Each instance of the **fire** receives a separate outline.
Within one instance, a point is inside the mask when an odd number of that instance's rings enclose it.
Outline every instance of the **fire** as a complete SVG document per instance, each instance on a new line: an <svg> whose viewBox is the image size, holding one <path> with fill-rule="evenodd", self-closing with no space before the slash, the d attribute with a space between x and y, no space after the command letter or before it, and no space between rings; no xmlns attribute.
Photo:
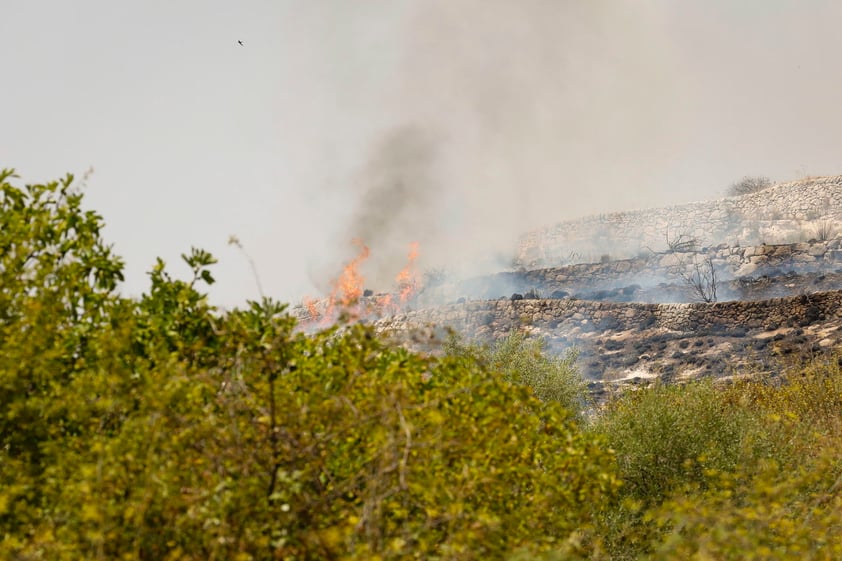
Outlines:
<svg viewBox="0 0 842 561"><path fill-rule="evenodd" d="M359 271L359 266L369 257L369 249L360 239L355 239L351 242L359 247L359 253L345 267L334 283L330 294L327 299L325 311L321 322L327 324L334 320L337 303L346 310L363 295L364 278ZM309 300L304 302L310 312L312 318L319 317L314 303ZM337 296L340 292L341 294L337 302Z"/></svg>
<svg viewBox="0 0 842 561"><path fill-rule="evenodd" d="M397 288L397 294L381 294L366 302L359 302L364 293L364 277L359 270L363 262L369 257L370 250L361 240L355 239L351 242L359 248L359 252L344 268L333 284L330 294L322 303L306 298L303 303L309 313L311 321L318 321L323 325L327 325L335 321L338 307L356 317L373 315L397 314L418 291L417 273L414 268L418 255L419 244L415 242L411 243L406 266L395 277Z"/></svg>
<svg viewBox="0 0 842 561"><path fill-rule="evenodd" d="M410 251L408 255L408 262L404 269L400 271L396 277L396 282L398 287L399 293L400 304L404 306L417 290L417 275L413 268L418 255L418 242L412 242L410 245Z"/></svg>
<svg viewBox="0 0 842 561"><path fill-rule="evenodd" d="M335 285L333 294L335 295L337 288L342 291L341 304L346 307L355 302L362 296L364 288L364 277L360 274L359 269L360 264L368 258L370 252L368 247L359 239L355 239L351 242L360 248L360 252L349 264L345 266Z"/></svg>
<svg viewBox="0 0 842 561"><path fill-rule="evenodd" d="M375 300L375 312L379 315L391 313L397 313L398 307L395 303L392 294L388 294L378 295Z"/></svg>
<svg viewBox="0 0 842 561"><path fill-rule="evenodd" d="M309 313L312 320L319 318L319 313L315 301L309 298L305 298L303 302Z"/></svg>

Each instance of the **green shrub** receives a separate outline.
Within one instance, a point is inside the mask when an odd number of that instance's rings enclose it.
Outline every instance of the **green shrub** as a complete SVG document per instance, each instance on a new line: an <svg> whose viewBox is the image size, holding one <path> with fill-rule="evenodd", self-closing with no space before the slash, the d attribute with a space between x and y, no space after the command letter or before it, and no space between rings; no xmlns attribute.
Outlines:
<svg viewBox="0 0 842 561"><path fill-rule="evenodd" d="M838 356L793 369L782 382L744 381L718 386L707 380L680 386L664 386L623 395L592 423L591 429L606 435L617 455L625 490L617 502L602 509L598 529L606 558L617 559L800 559L836 559L839 543L829 537L839 535L839 452L842 441L842 382ZM793 520L809 520L810 524L792 525Z"/></svg>
<svg viewBox="0 0 842 561"><path fill-rule="evenodd" d="M745 560L769 561L833 560L842 558L842 469L838 452L841 441L826 444L820 457L787 468L771 460L749 470L742 469L735 473L711 473L710 478L712 485L705 491L683 490L654 511L648 516L666 532L654 546L652 560L673 561L715 559L740 561Z"/></svg>
<svg viewBox="0 0 842 561"><path fill-rule="evenodd" d="M2 287L0 310L0 559L499 559L516 550L537 553L573 540L592 525L595 508L618 487L613 456L599 436L581 432L568 411L553 401L539 401L525 385L513 384L469 355L427 358L381 343L371 329L356 324L309 335L298 333L284 306L267 300L222 315L209 305L199 285L214 282L207 268L215 259L198 249L183 257L194 273L189 282L172 279L160 260L150 273L151 289L138 300L125 300L112 292L123 269L99 238L99 217L80 208L81 196L69 195L65 183L19 189L6 182L3 174Z"/></svg>
<svg viewBox="0 0 842 561"><path fill-rule="evenodd" d="M589 396L586 383L577 368L578 353L572 349L559 356L548 353L544 339L530 338L518 331L513 333L491 345L469 345L460 337L453 335L446 346L447 354L459 356L470 356L479 361L493 371L501 374L506 381L530 387L538 398L546 402L556 402L579 419L589 403Z"/></svg>
<svg viewBox="0 0 842 561"><path fill-rule="evenodd" d="M796 465L821 449L821 443L824 439L842 437L842 368L840 362L842 355L838 354L820 357L807 364L790 368L775 385L760 383L746 383L739 392L739 406L754 413L763 423L763 432L767 435L771 450L767 457L773 457L782 465Z"/></svg>
<svg viewBox="0 0 842 561"><path fill-rule="evenodd" d="M646 503L658 502L679 485L689 482L704 483L706 470L713 469L727 471L733 469L746 454L745 446L755 445L756 423L751 414L734 404L728 403L710 379L681 385L660 385L628 393L608 405L606 409L594 422L592 429L607 436L610 447L616 451L626 493Z"/></svg>

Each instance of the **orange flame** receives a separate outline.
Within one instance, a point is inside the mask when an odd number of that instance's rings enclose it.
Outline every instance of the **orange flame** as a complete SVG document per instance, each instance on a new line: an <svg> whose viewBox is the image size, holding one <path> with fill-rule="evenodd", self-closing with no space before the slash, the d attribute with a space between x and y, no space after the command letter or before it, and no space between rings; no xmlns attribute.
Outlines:
<svg viewBox="0 0 842 561"><path fill-rule="evenodd" d="M381 315L392 313L397 313L398 307L394 302L392 294L385 294L379 295L376 299L376 306L375 306L377 314L383 316Z"/></svg>
<svg viewBox="0 0 842 561"><path fill-rule="evenodd" d="M398 313L416 293L419 285L417 272L414 268L419 252L417 242L411 243L406 266L395 277L398 290L397 294L381 294L365 302L359 302L364 292L364 278L359 271L359 267L369 256L370 250L361 240L355 239L351 242L359 248L359 253L344 268L333 284L331 292L323 304L306 298L303 303L309 312L311 321L319 321L323 325L327 325L336 320L338 305L344 311L352 314L357 317L373 314L380 316Z"/></svg>
<svg viewBox="0 0 842 561"><path fill-rule="evenodd" d="M368 258L369 254L369 249L360 239L353 239L352 243L360 247L360 251L356 257L344 267L342 272L334 283L332 291L328 297L326 310L323 317L323 322L328 323L334 319L334 314L337 303L337 294L341 292L341 296L338 303L346 309L360 298L363 293L364 278L360 273L358 269L360 264Z"/></svg>
<svg viewBox="0 0 842 561"><path fill-rule="evenodd" d="M396 277L399 292L399 296L401 305L405 305L409 299L413 296L417 289L417 276L414 270L414 264L418 256L418 242L412 242L410 245L410 251L408 255L408 264L400 271Z"/></svg>
<svg viewBox="0 0 842 561"><path fill-rule="evenodd" d="M305 298L303 302L307 309L309 313L312 320L318 319L319 313L315 301L309 298Z"/></svg>
<svg viewBox="0 0 842 561"><path fill-rule="evenodd" d="M360 247L360 252L349 264L344 267L342 273L338 279L334 291L334 295L338 287L342 292L341 302L344 306L348 306L358 300L363 293L364 278L360 273L358 269L360 264L368 258L370 252L368 247L359 239L355 239L351 242Z"/></svg>

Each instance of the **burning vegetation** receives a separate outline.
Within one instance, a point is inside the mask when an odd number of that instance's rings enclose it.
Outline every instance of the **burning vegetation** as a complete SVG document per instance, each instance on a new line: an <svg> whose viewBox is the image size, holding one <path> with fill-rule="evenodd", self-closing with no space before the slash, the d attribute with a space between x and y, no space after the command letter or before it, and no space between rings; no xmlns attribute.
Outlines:
<svg viewBox="0 0 842 561"><path fill-rule="evenodd" d="M413 302L420 288L419 277L415 264L419 254L419 245L416 241L410 244L406 264L395 277L395 289L390 292L375 294L370 290L365 290L365 278L361 272L361 267L370 255L370 248L359 238L351 241L358 249L357 255L347 263L332 284L332 288L327 298L317 299L305 299L303 303L307 310L309 317L303 324L326 326L332 324L343 314L354 320L379 317L396 314L407 309Z"/></svg>

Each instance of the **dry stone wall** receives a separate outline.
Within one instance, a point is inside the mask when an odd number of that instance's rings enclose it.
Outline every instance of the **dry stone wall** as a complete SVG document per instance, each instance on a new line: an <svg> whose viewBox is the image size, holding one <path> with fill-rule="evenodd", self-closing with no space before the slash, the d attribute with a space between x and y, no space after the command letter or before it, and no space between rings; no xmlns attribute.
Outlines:
<svg viewBox="0 0 842 561"><path fill-rule="evenodd" d="M600 286L616 284L617 280L638 277L662 278L670 275L677 268L709 257L717 270L727 278L763 274L777 270L804 272L837 268L842 266L842 235L831 240L802 242L791 244L767 244L746 247L721 245L696 251L680 251L649 255L644 257L590 264L580 264L567 267L535 270L520 273L525 279L543 284L549 290L573 285Z"/></svg>
<svg viewBox="0 0 842 561"><path fill-rule="evenodd" d="M759 192L743 196L650 209L611 213L564 222L525 234L521 239L515 261L518 266L527 269L573 263L599 261L603 254L615 259L633 257L649 250L662 251L667 248L667 241L695 238L705 246L724 243L730 246L754 246L762 243L771 244L790 243L820 236L821 231L842 225L842 176L809 179L776 185Z"/></svg>
<svg viewBox="0 0 842 561"><path fill-rule="evenodd" d="M690 333L709 332L725 335L742 335L751 330L772 330L782 327L791 327L842 318L842 290L790 297L756 301L734 301L709 304L699 303L671 304L619 303L567 299L563 300L517 300L475 301L416 311L379 320L375 325L381 331L410 332L414 329L429 326L446 327L484 339L499 339L518 329L539 332L581 332L656 329Z"/></svg>
<svg viewBox="0 0 842 561"><path fill-rule="evenodd" d="M535 289L544 297L551 297L554 293L571 294L636 285L648 287L662 283L680 280L678 273L709 257L721 281L744 277L768 276L795 273L823 272L842 270L842 234L830 240L773 245L769 244L743 247L724 244L695 251L679 251L663 253L652 253L634 258L512 272L505 272L469 280L449 289L445 299L454 300L461 296L477 298L496 298ZM727 299L730 295L723 293L721 297Z"/></svg>

